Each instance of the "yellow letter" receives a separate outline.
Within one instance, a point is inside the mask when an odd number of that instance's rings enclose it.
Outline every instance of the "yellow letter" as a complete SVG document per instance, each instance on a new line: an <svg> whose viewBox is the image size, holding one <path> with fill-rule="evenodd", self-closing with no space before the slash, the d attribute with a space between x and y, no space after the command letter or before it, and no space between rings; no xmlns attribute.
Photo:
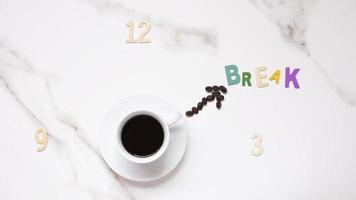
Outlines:
<svg viewBox="0 0 356 200"><path fill-rule="evenodd" d="M269 80L272 81L274 80L276 84L279 84L280 76L280 70L276 70L270 77Z"/></svg>

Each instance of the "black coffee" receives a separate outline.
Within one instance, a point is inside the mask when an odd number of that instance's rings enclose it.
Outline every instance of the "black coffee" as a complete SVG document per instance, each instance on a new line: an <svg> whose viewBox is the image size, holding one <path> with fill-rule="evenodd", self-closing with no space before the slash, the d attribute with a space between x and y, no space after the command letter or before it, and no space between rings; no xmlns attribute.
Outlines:
<svg viewBox="0 0 356 200"><path fill-rule="evenodd" d="M125 124L122 129L121 138L122 143L125 149L131 154L138 157L147 157L155 153L159 150L163 143L164 137L164 131L159 121L152 117L148 115L137 115L128 120Z"/></svg>

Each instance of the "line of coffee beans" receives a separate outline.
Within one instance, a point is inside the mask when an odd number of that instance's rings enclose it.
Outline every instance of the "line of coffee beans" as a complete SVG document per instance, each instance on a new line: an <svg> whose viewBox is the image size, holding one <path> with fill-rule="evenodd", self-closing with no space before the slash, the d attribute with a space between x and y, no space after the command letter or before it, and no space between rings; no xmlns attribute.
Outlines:
<svg viewBox="0 0 356 200"><path fill-rule="evenodd" d="M194 114L198 114L208 102L211 102L215 100L215 99L217 100L216 105L217 108L220 109L222 105L222 103L220 103L224 100L224 96L220 93L226 94L227 92L227 91L226 87L222 86L218 86L214 85L215 86L208 86L204 89L208 92L211 93L211 94L205 97L204 96L200 102L199 101L196 107L192 107L192 109L186 112L186 116L190 117L194 115Z"/></svg>

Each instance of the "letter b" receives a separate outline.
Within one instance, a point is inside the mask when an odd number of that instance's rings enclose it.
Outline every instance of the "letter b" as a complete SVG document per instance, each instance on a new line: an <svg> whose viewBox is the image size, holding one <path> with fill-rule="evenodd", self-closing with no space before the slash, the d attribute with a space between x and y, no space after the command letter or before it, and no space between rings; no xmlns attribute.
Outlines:
<svg viewBox="0 0 356 200"><path fill-rule="evenodd" d="M239 83L241 78L239 74L238 73L238 67L235 65L229 65L225 66L225 68L226 76L228 84L229 85L234 85Z"/></svg>

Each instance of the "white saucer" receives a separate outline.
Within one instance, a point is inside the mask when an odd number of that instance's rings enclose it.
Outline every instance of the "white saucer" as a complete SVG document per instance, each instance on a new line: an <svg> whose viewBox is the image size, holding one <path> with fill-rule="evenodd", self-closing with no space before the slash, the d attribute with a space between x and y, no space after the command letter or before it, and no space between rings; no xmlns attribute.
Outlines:
<svg viewBox="0 0 356 200"><path fill-rule="evenodd" d="M126 114L134 110L150 110L158 114L163 118L168 118L172 112L177 112L177 110L172 106L159 98L148 95L133 95L120 100L107 115L105 119L101 131L100 144L100 150L103 157L109 167L119 175L129 180L141 182L153 181L163 177L173 170L180 162L185 152L187 141L187 133L183 117L170 128L170 138L167 150L165 152L158 160L148 164L137 164L129 161L121 155L117 146L117 132L119 124ZM156 107L160 108L158 111Z"/></svg>

